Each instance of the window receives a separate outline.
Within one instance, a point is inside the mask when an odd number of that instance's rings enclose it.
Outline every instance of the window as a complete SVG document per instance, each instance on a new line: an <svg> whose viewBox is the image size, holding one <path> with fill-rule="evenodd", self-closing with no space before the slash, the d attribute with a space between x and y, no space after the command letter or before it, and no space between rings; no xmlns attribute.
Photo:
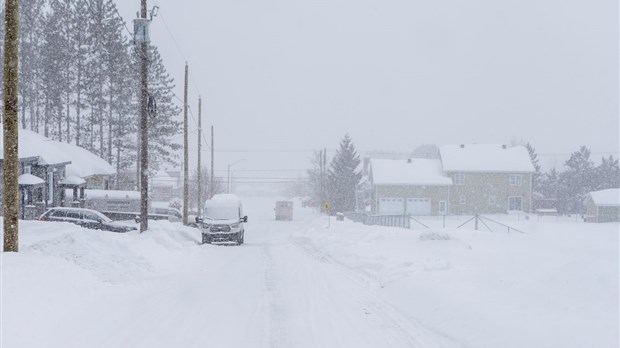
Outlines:
<svg viewBox="0 0 620 348"><path fill-rule="evenodd" d="M32 174L32 166L28 165L29 166L24 166L23 174Z"/></svg>
<svg viewBox="0 0 620 348"><path fill-rule="evenodd" d="M47 181L48 189L48 196L47 198L48 204L52 204L53 206L54 198L54 174L53 172L49 172L47 173L48 179L48 183Z"/></svg>
<svg viewBox="0 0 620 348"><path fill-rule="evenodd" d="M510 186L521 186L522 184L522 175L510 175L509 180Z"/></svg>
<svg viewBox="0 0 620 348"><path fill-rule="evenodd" d="M442 215L446 215L447 213L447 202L445 201L439 201L439 214Z"/></svg>
<svg viewBox="0 0 620 348"><path fill-rule="evenodd" d="M492 195L491 194L488 198L489 205L495 205L496 203L496 196Z"/></svg>
<svg viewBox="0 0 620 348"><path fill-rule="evenodd" d="M459 199L459 203L463 205L466 204L466 196L462 195L461 195Z"/></svg>
<svg viewBox="0 0 620 348"><path fill-rule="evenodd" d="M518 197L514 196L516 197L509 197L509 210L514 211L521 211L523 210L522 205L522 197Z"/></svg>
<svg viewBox="0 0 620 348"><path fill-rule="evenodd" d="M454 179L455 186L456 185L464 185L465 175L463 174L455 174Z"/></svg>

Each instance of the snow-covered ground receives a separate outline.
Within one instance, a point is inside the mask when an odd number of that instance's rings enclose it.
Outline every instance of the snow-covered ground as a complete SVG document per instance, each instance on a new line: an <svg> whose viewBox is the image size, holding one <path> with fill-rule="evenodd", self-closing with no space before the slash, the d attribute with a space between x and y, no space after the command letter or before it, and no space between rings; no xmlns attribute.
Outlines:
<svg viewBox="0 0 620 348"><path fill-rule="evenodd" d="M130 233L124 234L87 230L65 223L23 222L20 227L20 254L2 254L1 347L442 347L500 348L523 347L618 347L618 224L588 224L570 219L525 220L507 216L502 221L527 233L488 232L469 229L440 228L407 230L331 221L331 228L327 229L327 218L308 210L296 208L294 222L274 221L274 199L245 199L244 206L250 222L246 226L246 244L240 247L201 245L199 231L164 221L150 222L151 230L144 234Z"/></svg>

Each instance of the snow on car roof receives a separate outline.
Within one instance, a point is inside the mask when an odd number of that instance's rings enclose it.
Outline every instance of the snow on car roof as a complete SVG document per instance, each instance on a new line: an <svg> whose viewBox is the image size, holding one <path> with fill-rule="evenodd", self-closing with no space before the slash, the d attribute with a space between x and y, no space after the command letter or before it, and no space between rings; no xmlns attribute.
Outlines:
<svg viewBox="0 0 620 348"><path fill-rule="evenodd" d="M84 191L85 198L98 199L130 199L139 200L141 199L140 192L136 191L109 190L99 190L89 189Z"/></svg>
<svg viewBox="0 0 620 348"><path fill-rule="evenodd" d="M219 206L217 207L226 206L238 206L241 202L237 195L231 194L216 194L210 199L205 202L205 207L214 206Z"/></svg>
<svg viewBox="0 0 620 348"><path fill-rule="evenodd" d="M595 204L601 206L620 206L620 188L611 188L613 189L608 189L592 192L590 192L590 196Z"/></svg>
<svg viewBox="0 0 620 348"><path fill-rule="evenodd" d="M431 186L442 185L452 185L452 179L443 174L441 161L436 159L419 159L401 160L379 159L372 159L371 163L372 179L375 185L427 185Z"/></svg>
<svg viewBox="0 0 620 348"><path fill-rule="evenodd" d="M448 145L440 147L440 154L444 171L451 172L513 172L530 173L535 171L527 150L524 146L516 146L512 147L498 144L465 144L463 145Z"/></svg>

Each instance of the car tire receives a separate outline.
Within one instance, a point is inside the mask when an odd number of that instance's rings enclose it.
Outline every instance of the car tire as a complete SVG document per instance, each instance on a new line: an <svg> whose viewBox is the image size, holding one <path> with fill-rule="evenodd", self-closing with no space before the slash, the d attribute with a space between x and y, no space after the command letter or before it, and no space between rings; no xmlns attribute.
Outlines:
<svg viewBox="0 0 620 348"><path fill-rule="evenodd" d="M210 240L208 236L204 235L202 235L202 244L210 244Z"/></svg>
<svg viewBox="0 0 620 348"><path fill-rule="evenodd" d="M240 234L240 237L238 239L238 245L244 244L244 232L243 230Z"/></svg>

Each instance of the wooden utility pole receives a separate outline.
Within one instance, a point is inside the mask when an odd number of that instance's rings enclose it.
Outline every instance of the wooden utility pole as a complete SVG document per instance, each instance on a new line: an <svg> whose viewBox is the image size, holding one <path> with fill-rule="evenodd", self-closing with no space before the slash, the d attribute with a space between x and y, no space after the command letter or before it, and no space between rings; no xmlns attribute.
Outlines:
<svg viewBox="0 0 620 348"><path fill-rule="evenodd" d="M214 128L215 127L211 126L211 171L210 178L209 193L209 198L212 198L215 193L214 188L214 136Z"/></svg>
<svg viewBox="0 0 620 348"><path fill-rule="evenodd" d="M189 160L188 137L188 66L186 62L185 69L184 92L184 179L183 202L183 224L186 225L188 224L189 186Z"/></svg>
<svg viewBox="0 0 620 348"><path fill-rule="evenodd" d="M148 96L148 29L144 30L144 37L141 41L139 50L141 63L140 67L141 77L140 126L140 190L141 194L140 225L140 232L145 232L148 228ZM147 0L141 0L141 18L146 21L147 19ZM148 22L144 23L146 29L148 27Z"/></svg>
<svg viewBox="0 0 620 348"><path fill-rule="evenodd" d="M199 97L198 110L198 148L197 171L197 183L198 187L197 198L197 205L198 215L202 217L202 201L201 203L202 195L202 188L201 165L201 139L202 135L201 120L201 97Z"/></svg>
<svg viewBox="0 0 620 348"><path fill-rule="evenodd" d="M18 252L18 229L19 207L19 191L18 182L19 170L18 147L18 52L19 18L19 0L5 0L5 33L4 56L4 79L3 83L4 93L4 111L3 120L4 142L3 178L4 192L3 201L4 231L4 252Z"/></svg>

